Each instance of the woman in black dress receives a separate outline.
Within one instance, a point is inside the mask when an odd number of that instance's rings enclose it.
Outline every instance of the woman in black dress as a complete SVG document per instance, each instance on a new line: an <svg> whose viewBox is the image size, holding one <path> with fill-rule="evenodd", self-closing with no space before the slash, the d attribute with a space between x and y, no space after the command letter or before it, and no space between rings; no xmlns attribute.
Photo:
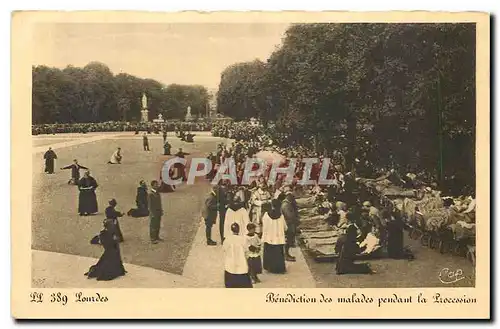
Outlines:
<svg viewBox="0 0 500 329"><path fill-rule="evenodd" d="M337 253L339 254L336 264L336 274L366 274L373 273L368 263L354 263L356 257L361 251L357 241L358 230L356 226L352 221L352 214L351 216L351 223L348 227L345 235L344 235L338 240L335 248Z"/></svg>
<svg viewBox="0 0 500 329"><path fill-rule="evenodd" d="M387 224L387 251L390 258L396 259L400 259L405 257L404 246L404 223L401 217L401 214L396 210L391 211L391 220Z"/></svg>
<svg viewBox="0 0 500 329"><path fill-rule="evenodd" d="M122 261L118 242L114 236L113 231L113 220L104 220L104 229L96 236L91 240L91 244L101 244L104 248L104 252L97 263L89 268L88 272L84 274L89 278L95 278L99 281L109 281L126 274Z"/></svg>

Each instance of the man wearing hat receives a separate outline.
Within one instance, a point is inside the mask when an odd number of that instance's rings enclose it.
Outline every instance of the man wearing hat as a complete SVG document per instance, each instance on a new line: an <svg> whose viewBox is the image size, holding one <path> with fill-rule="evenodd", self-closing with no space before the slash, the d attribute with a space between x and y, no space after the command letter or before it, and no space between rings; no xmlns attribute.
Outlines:
<svg viewBox="0 0 500 329"><path fill-rule="evenodd" d="M202 216L205 222L206 230L206 237L207 245L211 246L215 246L217 243L211 239L211 235L212 227L216 222L217 215L218 209L217 186L218 185L214 185L211 191L205 201L204 206L202 210Z"/></svg>
<svg viewBox="0 0 500 329"><path fill-rule="evenodd" d="M151 182L151 193L149 193L148 198L149 215L150 223L150 238L152 243L155 244L164 240L159 237L160 228L161 224L161 218L163 215L163 211L161 199L161 195L159 193L159 183L156 179Z"/></svg>
<svg viewBox="0 0 500 329"><path fill-rule="evenodd" d="M295 257L291 256L289 252L290 248L295 247L296 232L299 221L299 217L298 206L295 198L293 195L292 190L290 186L285 186L283 190L285 195L285 197L282 203L281 210L285 219L287 226L286 236L285 253L286 261L292 262L296 261Z"/></svg>

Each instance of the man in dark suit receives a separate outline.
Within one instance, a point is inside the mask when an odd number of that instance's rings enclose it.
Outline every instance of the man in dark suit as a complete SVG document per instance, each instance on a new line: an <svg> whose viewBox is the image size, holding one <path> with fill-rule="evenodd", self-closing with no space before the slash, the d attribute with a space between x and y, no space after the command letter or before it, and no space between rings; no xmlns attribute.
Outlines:
<svg viewBox="0 0 500 329"><path fill-rule="evenodd" d="M148 196L149 215L150 223L150 238L152 243L155 244L164 240L159 237L160 226L161 222L161 218L163 215L163 210L162 206L161 197L158 190L159 189L159 185L158 181L154 180L151 183L151 192Z"/></svg>
<svg viewBox="0 0 500 329"><path fill-rule="evenodd" d="M229 190L229 187L224 183L220 183L217 187L217 205L219 217L219 230L221 239L221 243L223 243L225 236L224 227L225 229L225 219L228 206L231 199L232 201L232 196Z"/></svg>
<svg viewBox="0 0 500 329"><path fill-rule="evenodd" d="M206 233L207 245L212 246L216 245L217 243L211 239L211 233L212 227L216 222L218 207L217 186L212 186L212 190L206 199L204 206L202 210L202 217L204 218L206 229Z"/></svg>
<svg viewBox="0 0 500 329"><path fill-rule="evenodd" d="M286 186L284 189L285 197L282 203L282 212L286 222L287 226L287 230L285 234L286 241L285 248L285 254L286 260L292 262L296 261L295 257L291 256L289 251L291 247L295 247L296 232L299 221L299 215L297 203L290 186Z"/></svg>
<svg viewBox="0 0 500 329"><path fill-rule="evenodd" d="M143 136L143 145L144 151L150 151L149 146L149 142L146 132ZM149 131L148 133L150 133Z"/></svg>

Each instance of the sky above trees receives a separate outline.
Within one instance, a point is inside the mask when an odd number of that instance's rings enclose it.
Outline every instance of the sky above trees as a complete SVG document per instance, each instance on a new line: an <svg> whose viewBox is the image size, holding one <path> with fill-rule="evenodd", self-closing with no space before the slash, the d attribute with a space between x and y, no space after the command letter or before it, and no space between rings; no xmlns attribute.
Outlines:
<svg viewBox="0 0 500 329"><path fill-rule="evenodd" d="M154 79L167 85L172 83L189 85L193 84L205 86L210 89L215 88L219 85L221 72L230 64L258 59L265 61L269 56L281 43L281 39L289 24L249 24L245 23L229 24L197 24L193 23L159 24L91 24L59 23L57 24L39 24L34 36L35 46L33 65L43 65L62 69L69 65L83 67L90 62L100 62L108 66L114 74L125 73L142 78Z"/></svg>

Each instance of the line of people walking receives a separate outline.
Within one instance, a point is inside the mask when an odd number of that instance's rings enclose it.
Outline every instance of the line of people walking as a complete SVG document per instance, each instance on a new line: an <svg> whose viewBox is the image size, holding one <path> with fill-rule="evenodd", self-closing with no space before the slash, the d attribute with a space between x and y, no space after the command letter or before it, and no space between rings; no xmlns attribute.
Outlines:
<svg viewBox="0 0 500 329"><path fill-rule="evenodd" d="M286 262L295 262L296 258L290 254L290 250L296 246L295 242L299 218L298 207L290 186L286 186L276 192L273 197L265 198L259 197L268 193L265 180L261 179L258 187L251 191L249 188L240 186L233 187L226 183L214 185L206 199L202 213L205 222L206 236L206 242L208 246L216 246L217 242L212 239L212 229L218 220L220 240L223 246L225 258L225 271L224 275L226 287L248 287L260 282L258 275L262 273L263 269L270 273L282 274L286 272ZM255 196L248 197L249 193Z"/></svg>

